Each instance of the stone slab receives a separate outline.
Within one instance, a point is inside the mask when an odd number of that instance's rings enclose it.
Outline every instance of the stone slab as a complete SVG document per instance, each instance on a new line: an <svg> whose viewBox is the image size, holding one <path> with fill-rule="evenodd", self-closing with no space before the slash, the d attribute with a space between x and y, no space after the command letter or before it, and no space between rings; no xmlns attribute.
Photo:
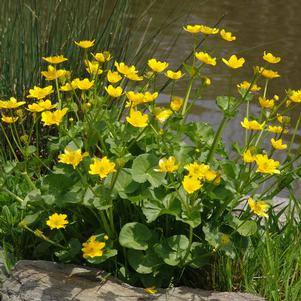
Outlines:
<svg viewBox="0 0 301 301"><path fill-rule="evenodd" d="M127 285L114 278L106 278L106 274L98 269L72 265L68 265L45 261L33 261L23 260L18 263L10 276L3 284L0 290L2 297L2 301L85 301L142 301L146 300L175 301L262 301L266 299L248 294L240 293L218 292L206 291L198 289L192 289L185 287L179 287L165 290L160 288L157 294L151 295L147 294L142 288L138 288Z"/></svg>

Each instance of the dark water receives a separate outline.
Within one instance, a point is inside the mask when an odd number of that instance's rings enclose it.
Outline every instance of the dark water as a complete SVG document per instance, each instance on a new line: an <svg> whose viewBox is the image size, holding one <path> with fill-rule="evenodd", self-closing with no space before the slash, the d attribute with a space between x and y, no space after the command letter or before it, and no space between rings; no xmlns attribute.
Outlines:
<svg viewBox="0 0 301 301"><path fill-rule="evenodd" d="M234 76L231 93L236 94L236 84L246 80L251 80L253 73L253 66L265 64L262 59L263 51L267 50L282 58L281 62L270 67L280 73L281 77L270 81L267 97L271 97L275 94L284 97L286 89L301 89L301 1L287 0L222 0L201 1L193 0L168 0L155 3L147 13L145 24L149 26L149 30L154 31L161 26L163 33L160 37L160 44L155 57L168 60L171 67L177 67L187 56L192 49L193 45L192 35L183 31L182 27L186 24L204 24L212 27L223 15L221 23L217 26L232 32L238 39L232 43L223 40L218 36L212 36L202 45L199 51L203 50L213 52L219 60L217 66L205 68L203 73L212 79L212 84L193 109L193 119L209 121L216 126L219 122L221 116L214 103L216 96L229 94L229 69L220 61L221 57L228 57L233 54L244 57L246 61L244 67L231 72ZM238 119L231 128L231 132L225 133L228 139L235 140L241 140L242 129ZM175 88L175 93L180 96L184 96L187 82L183 79ZM301 112L301 105L291 113L293 125ZM138 1L140 7L147 7L152 1ZM164 19L175 19L171 25L164 26ZM257 114L257 97L254 101L253 112ZM172 45L174 38L180 33L176 44ZM301 142L301 130L298 134L298 141ZM259 81L263 91L264 80ZM169 52L171 45L174 49ZM142 33L144 28L139 28ZM298 148L296 143L293 148ZM240 113L243 119L244 113ZM199 35L199 40L203 36Z"/></svg>

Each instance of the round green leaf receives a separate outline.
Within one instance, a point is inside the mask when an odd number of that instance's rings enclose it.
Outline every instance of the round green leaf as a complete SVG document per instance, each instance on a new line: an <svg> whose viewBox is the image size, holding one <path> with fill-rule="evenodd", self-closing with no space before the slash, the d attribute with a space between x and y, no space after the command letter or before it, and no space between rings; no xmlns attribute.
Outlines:
<svg viewBox="0 0 301 301"><path fill-rule="evenodd" d="M120 232L119 237L119 242L121 246L132 249L139 250L145 250L149 247L147 241L151 239L152 234L148 227L140 223L134 222L130 223L128 223L123 226Z"/></svg>

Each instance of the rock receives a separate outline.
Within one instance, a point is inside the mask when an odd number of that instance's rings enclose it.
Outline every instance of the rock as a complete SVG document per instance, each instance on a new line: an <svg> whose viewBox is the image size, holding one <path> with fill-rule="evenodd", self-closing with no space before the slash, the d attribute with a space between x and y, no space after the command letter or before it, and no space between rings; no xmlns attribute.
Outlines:
<svg viewBox="0 0 301 301"><path fill-rule="evenodd" d="M10 276L4 283L0 290L2 294L2 301L63 301L67 300L84 301L99 301L103 300L110 301L142 301L146 300L175 301L244 301L264 301L263 298L241 293L233 293L213 292L196 289L192 289L184 287L180 287L166 290L160 289L157 294L151 295L146 294L143 289L130 286L110 277L107 277L105 273L93 268L89 268L80 266L60 264L44 261L33 261L23 260L18 263Z"/></svg>

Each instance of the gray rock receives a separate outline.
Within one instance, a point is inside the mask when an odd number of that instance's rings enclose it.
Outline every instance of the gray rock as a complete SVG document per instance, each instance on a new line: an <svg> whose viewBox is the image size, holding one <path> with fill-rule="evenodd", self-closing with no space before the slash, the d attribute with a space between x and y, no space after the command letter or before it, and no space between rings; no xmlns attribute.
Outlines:
<svg viewBox="0 0 301 301"><path fill-rule="evenodd" d="M85 301L99 301L103 300L126 301L160 300L181 301L258 301L264 301L263 298L241 293L231 293L213 292L196 289L181 287L165 290L158 290L157 294L151 295L147 294L143 289L130 286L110 277L108 278L105 273L93 268L89 268L80 266L59 264L45 261L31 261L23 260L18 263L10 276L4 283L0 290L2 294L2 301L62 301L66 300Z"/></svg>

